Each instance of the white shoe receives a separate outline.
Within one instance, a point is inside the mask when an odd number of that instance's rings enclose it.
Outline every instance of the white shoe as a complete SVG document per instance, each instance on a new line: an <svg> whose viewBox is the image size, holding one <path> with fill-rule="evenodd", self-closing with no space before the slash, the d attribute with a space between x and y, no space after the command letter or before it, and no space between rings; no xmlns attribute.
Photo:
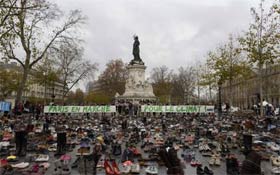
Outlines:
<svg viewBox="0 0 280 175"><path fill-rule="evenodd" d="M17 164L11 165L11 166L15 168L19 168L20 169L25 168L29 166L29 163L27 162L22 162Z"/></svg>
<svg viewBox="0 0 280 175"><path fill-rule="evenodd" d="M153 166L149 166L145 171L147 172L145 173L154 174L152 175L158 174L158 170L157 167Z"/></svg>
<svg viewBox="0 0 280 175"><path fill-rule="evenodd" d="M135 163L131 165L131 170L130 171L131 173L135 173L139 174L140 172L140 167L139 163Z"/></svg>
<svg viewBox="0 0 280 175"><path fill-rule="evenodd" d="M216 157L215 161L215 165L220 166L221 164L221 162L220 157Z"/></svg>

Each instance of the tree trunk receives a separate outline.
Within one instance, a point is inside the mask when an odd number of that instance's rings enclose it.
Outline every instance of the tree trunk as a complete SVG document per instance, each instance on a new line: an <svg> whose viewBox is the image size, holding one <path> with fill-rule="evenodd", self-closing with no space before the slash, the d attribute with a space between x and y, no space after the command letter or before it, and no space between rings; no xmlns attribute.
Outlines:
<svg viewBox="0 0 280 175"><path fill-rule="evenodd" d="M46 93L47 89L46 84L46 78L44 76L44 105L47 105Z"/></svg>
<svg viewBox="0 0 280 175"><path fill-rule="evenodd" d="M218 84L218 116L220 120L222 116L222 106L221 91L221 87L222 83L220 81Z"/></svg>
<svg viewBox="0 0 280 175"><path fill-rule="evenodd" d="M200 105L200 86L198 84L198 105Z"/></svg>
<svg viewBox="0 0 280 175"><path fill-rule="evenodd" d="M228 102L230 108L232 105L232 77L230 77L229 80L229 101Z"/></svg>
<svg viewBox="0 0 280 175"><path fill-rule="evenodd" d="M212 89L210 84L209 87L209 101L212 102Z"/></svg>
<svg viewBox="0 0 280 175"><path fill-rule="evenodd" d="M25 66L23 70L23 73L21 81L19 85L19 87L17 91L16 100L16 104L20 103L22 101L22 97L25 87L27 80L27 79L29 72L29 65L27 66Z"/></svg>
<svg viewBox="0 0 280 175"><path fill-rule="evenodd" d="M260 64L259 67L259 86L260 102L260 115L262 118L264 114L263 111L264 113L263 109L264 111L263 104L263 65Z"/></svg>
<svg viewBox="0 0 280 175"><path fill-rule="evenodd" d="M65 104L65 99L66 95L68 92L68 90L66 90L66 86L67 86L66 80L64 80L63 87L63 92L62 101L64 106Z"/></svg>

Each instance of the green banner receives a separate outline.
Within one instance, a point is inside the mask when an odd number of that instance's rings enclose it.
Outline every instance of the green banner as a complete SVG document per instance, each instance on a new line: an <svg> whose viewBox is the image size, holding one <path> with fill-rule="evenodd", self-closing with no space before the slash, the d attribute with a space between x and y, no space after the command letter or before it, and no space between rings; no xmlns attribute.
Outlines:
<svg viewBox="0 0 280 175"><path fill-rule="evenodd" d="M172 106L168 106L150 105L145 105L141 106L141 112L147 112L164 113L213 113L214 111L214 106L210 106L196 105L186 105Z"/></svg>
<svg viewBox="0 0 280 175"><path fill-rule="evenodd" d="M105 105L103 106L45 106L44 109L44 113L109 113L116 112L116 107L114 106Z"/></svg>

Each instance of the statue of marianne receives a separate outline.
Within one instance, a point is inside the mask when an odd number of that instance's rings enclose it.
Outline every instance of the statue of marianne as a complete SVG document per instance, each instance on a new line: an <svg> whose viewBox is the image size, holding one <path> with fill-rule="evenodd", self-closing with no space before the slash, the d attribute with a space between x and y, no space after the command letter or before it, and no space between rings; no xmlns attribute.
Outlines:
<svg viewBox="0 0 280 175"><path fill-rule="evenodd" d="M134 35L133 51L133 54L134 58L131 62L131 64L135 64L136 63L140 64L144 64L141 58L140 57L140 51L139 47L140 43L138 39L138 36Z"/></svg>

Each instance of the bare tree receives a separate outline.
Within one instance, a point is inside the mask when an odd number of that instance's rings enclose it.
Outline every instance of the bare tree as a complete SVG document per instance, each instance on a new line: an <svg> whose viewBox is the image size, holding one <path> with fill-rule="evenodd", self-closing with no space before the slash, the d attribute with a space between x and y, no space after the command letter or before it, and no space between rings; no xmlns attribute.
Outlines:
<svg viewBox="0 0 280 175"><path fill-rule="evenodd" d="M79 47L77 43L73 42L61 42L61 45L57 48L52 47L51 51L53 51L52 54L54 61L56 62L57 68L59 71L61 81L62 79L63 87L63 101L64 101L67 94L75 85L89 76L94 74L97 69L97 65L96 64L92 64L90 61L83 59L83 48Z"/></svg>
<svg viewBox="0 0 280 175"><path fill-rule="evenodd" d="M162 66L153 68L151 74L151 79L153 83L158 83L167 82L171 81L172 77L172 71L168 69L169 68L164 65Z"/></svg>
<svg viewBox="0 0 280 175"><path fill-rule="evenodd" d="M173 73L172 70L169 70L168 67L164 66L159 66L161 67L156 67L152 69L151 74L151 79L155 95L158 97L161 103L171 103L172 82Z"/></svg>
<svg viewBox="0 0 280 175"><path fill-rule="evenodd" d="M177 74L174 74L172 81L172 97L176 99L177 103L181 104L186 103L190 103L190 100L191 98L194 94L195 84L196 76L196 72L194 68L192 67L180 67Z"/></svg>
<svg viewBox="0 0 280 175"><path fill-rule="evenodd" d="M212 103L213 98L212 91L216 89L217 89L217 83L216 78L217 77L213 76L213 70L210 68L209 68L207 64L205 64L198 69L199 70L200 70L199 84L197 84L203 88L208 89L208 94L207 101L208 103Z"/></svg>
<svg viewBox="0 0 280 175"><path fill-rule="evenodd" d="M17 91L16 102L21 102L23 90L26 84L30 71L37 63L41 61L51 46L52 46L61 39L72 39L76 37L70 34L78 31L73 31L83 23L85 18L82 16L80 11L71 11L67 17L63 18L62 14L56 6L45 0L17 0L13 9L12 7L12 12L14 15L13 19L8 23L11 28L8 35L0 43L0 48L4 56L9 60L15 60L22 66L23 72L19 87Z"/></svg>

